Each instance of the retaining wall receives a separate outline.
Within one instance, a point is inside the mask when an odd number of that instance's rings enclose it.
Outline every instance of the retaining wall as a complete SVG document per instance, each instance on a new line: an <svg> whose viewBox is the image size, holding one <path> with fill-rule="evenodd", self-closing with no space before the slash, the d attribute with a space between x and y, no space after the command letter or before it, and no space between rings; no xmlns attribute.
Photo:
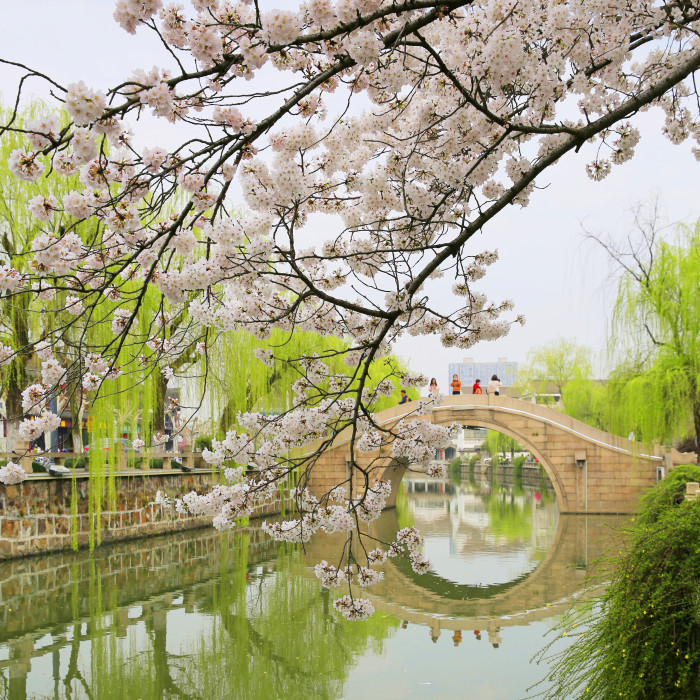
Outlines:
<svg viewBox="0 0 700 700"><path fill-rule="evenodd" d="M211 524L211 517L192 517L181 515L154 503L157 490L163 491L173 499L192 490L207 492L220 478L209 469L187 473L179 471L146 472L125 474L117 473L115 479L115 500L110 504L106 496L100 517L92 516L95 532L99 529L100 543L111 542L202 527ZM16 485L0 485L0 560L70 549L72 545L72 518L71 514L72 480L68 477L32 475L28 480ZM77 499L77 516L76 521L78 547L83 548L89 546L90 522L88 491L88 478L87 474L76 477ZM279 513L282 505L278 499L255 512L255 517Z"/></svg>
<svg viewBox="0 0 700 700"><path fill-rule="evenodd" d="M538 464L523 464L522 467L520 481L521 485L530 487L539 488L545 483L550 488L552 488L550 479ZM515 468L513 464L499 464L496 468L496 473L494 478L497 482L505 484L512 484L516 483ZM476 480L489 480L492 478L493 466L482 466L479 462L474 466L473 475ZM462 480L468 480L469 476L469 468L467 464L463 464L461 470L461 476Z"/></svg>

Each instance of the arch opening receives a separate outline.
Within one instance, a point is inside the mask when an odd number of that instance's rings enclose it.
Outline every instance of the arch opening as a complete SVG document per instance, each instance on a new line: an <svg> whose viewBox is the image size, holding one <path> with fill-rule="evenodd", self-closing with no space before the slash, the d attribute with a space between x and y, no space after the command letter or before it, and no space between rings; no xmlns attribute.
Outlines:
<svg viewBox="0 0 700 700"><path fill-rule="evenodd" d="M476 432L478 451L473 451L471 460L465 455L463 441L457 440L454 454L463 453L450 463L448 476L442 480L429 477L420 468L412 469L395 463L392 470L397 491L396 514L398 528L416 526L425 539L425 554L431 562L431 571L424 575L414 575L408 562L395 562L405 576L416 579L422 587L443 598L457 600L486 599L519 584L532 573L546 556L553 542L558 520L556 495L548 478L533 458L529 469L531 481L524 486L521 472L514 477L512 462L504 471L473 461L486 454L486 431ZM519 456L517 467L531 454L511 439L509 447ZM436 456L443 459L452 455L441 452ZM475 436L471 435L473 447Z"/></svg>

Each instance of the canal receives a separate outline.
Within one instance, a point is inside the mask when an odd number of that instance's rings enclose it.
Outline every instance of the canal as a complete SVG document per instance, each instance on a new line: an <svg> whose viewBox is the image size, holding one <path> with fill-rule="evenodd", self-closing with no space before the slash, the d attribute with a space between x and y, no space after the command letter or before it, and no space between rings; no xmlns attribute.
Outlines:
<svg viewBox="0 0 700 700"><path fill-rule="evenodd" d="M254 523L240 532L224 534L208 529L106 546L89 556L86 552L55 554L0 563L0 699L27 698L234 698L238 700L317 698L357 700L419 698L524 698L547 671L547 662L535 663L532 657L555 637L552 631L571 604L585 589L595 561L614 542L621 520L612 516L562 516L551 489L473 480L454 482L405 477L397 508L385 512L373 526L376 536L389 538L399 527L415 525L423 532L432 570L421 577L401 560L385 564L385 580L369 590L377 613L366 622L344 622L332 609L333 592L320 588L310 567L337 548L337 538L312 540L306 550L269 541Z"/></svg>

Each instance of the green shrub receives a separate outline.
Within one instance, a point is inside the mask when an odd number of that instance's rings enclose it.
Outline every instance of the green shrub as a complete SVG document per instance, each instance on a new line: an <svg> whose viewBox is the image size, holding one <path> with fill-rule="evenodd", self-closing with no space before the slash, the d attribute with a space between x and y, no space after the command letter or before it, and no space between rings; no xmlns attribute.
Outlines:
<svg viewBox="0 0 700 700"><path fill-rule="evenodd" d="M563 633L576 634L576 641L564 654L550 678L555 682L545 695L550 698L573 697L604 699L622 697L635 700L700 698L700 528L700 502L684 500L676 505L669 503L670 488L662 481L648 500L656 508L653 519L646 512L634 524L629 546L623 550L609 586L601 598L565 620Z"/></svg>
<svg viewBox="0 0 700 700"><path fill-rule="evenodd" d="M151 458L149 462L150 469L162 469L163 467L163 458Z"/></svg>
<svg viewBox="0 0 700 700"><path fill-rule="evenodd" d="M469 474L473 473L475 465L479 460L479 455L475 454L470 457L469 462Z"/></svg>
<svg viewBox="0 0 700 700"><path fill-rule="evenodd" d="M625 697L633 700L689 698L700 698L700 524L700 501L685 501L686 482L700 480L700 465L685 465L674 469L641 499L639 511L628 534L629 546L622 550L607 590L600 598L570 614L564 621L564 635L576 628L577 640L561 658L550 677L554 684L544 697L583 696L593 698Z"/></svg>
<svg viewBox="0 0 700 700"><path fill-rule="evenodd" d="M194 452L202 452L204 448L205 448L211 451L212 449L212 436L200 436L195 439L194 446Z"/></svg>
<svg viewBox="0 0 700 700"><path fill-rule="evenodd" d="M461 482L461 467L462 465L461 458L457 457L450 462L448 469L448 474L450 481L456 485L459 485Z"/></svg>
<svg viewBox="0 0 700 700"><path fill-rule="evenodd" d="M686 482L700 482L700 465L683 465L672 469L664 479L642 497L640 501L638 520L642 526L651 524L656 521L662 511L668 507L683 501L686 491Z"/></svg>
<svg viewBox="0 0 700 700"><path fill-rule="evenodd" d="M35 473L46 473L47 469L44 464L35 460L33 460L32 465L32 471Z"/></svg>
<svg viewBox="0 0 700 700"><path fill-rule="evenodd" d="M77 458L67 458L65 461L65 465L67 468L84 469L86 464L86 461L84 457L79 457Z"/></svg>
<svg viewBox="0 0 700 700"><path fill-rule="evenodd" d="M143 462L143 458L131 458L133 459L128 459L127 464L127 468L136 469L140 469L142 466Z"/></svg>

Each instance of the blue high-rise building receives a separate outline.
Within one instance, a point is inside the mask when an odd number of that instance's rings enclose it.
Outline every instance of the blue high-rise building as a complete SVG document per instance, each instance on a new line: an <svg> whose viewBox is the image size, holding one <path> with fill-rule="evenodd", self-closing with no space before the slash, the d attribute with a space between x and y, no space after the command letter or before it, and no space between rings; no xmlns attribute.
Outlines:
<svg viewBox="0 0 700 700"><path fill-rule="evenodd" d="M505 358L499 358L494 362L475 362L470 358L465 358L462 362L449 364L449 372L447 386L452 381L453 375L457 374L462 383L464 392L471 393L471 386L477 378L481 380L481 384L484 388L493 375L497 375L504 386L513 386L517 383L518 362L510 362Z"/></svg>

